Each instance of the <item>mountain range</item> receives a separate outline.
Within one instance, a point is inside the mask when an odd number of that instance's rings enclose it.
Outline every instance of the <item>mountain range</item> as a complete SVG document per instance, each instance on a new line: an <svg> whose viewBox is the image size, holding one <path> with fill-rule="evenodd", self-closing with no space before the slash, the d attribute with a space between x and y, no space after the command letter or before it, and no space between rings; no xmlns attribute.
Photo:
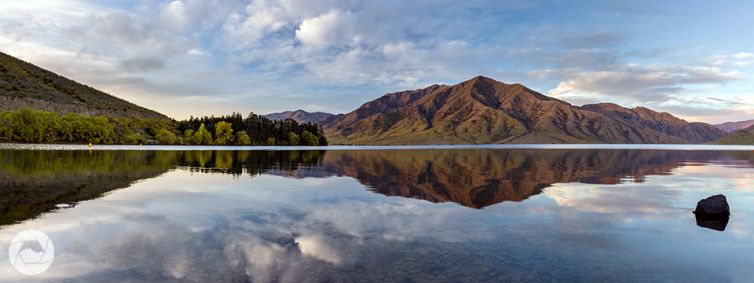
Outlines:
<svg viewBox="0 0 754 283"><path fill-rule="evenodd" d="M336 115L323 112L308 112L300 109L293 111L288 111L276 113L270 113L263 116L267 118L273 120L279 120L292 119L298 122L305 123L315 123L320 124L324 121Z"/></svg>
<svg viewBox="0 0 754 283"><path fill-rule="evenodd" d="M525 143L707 143L719 140L723 143L752 143L750 137L754 132L749 124L754 120L716 125L689 122L664 112L657 112L644 107L626 108L616 104L604 103L579 106L539 93L520 84L506 84L487 77L478 76L455 85L434 85L421 89L390 93L362 105L353 111L343 114L335 114L299 110L267 114L267 118L276 120L285 119L316 123L322 126L331 144L442 144ZM27 108L64 113L118 117L170 119L164 115L63 77L0 52L0 112Z"/></svg>
<svg viewBox="0 0 754 283"><path fill-rule="evenodd" d="M479 76L455 85L433 85L423 89L391 93L363 105L354 111L325 120L323 126L331 142L339 144L400 144L507 143L703 143L713 141L727 135L724 131L706 123L689 123L668 113L663 113L640 107L631 109L608 103L574 106L567 102L544 95L519 84L506 84L483 76Z"/></svg>
<svg viewBox="0 0 754 283"><path fill-rule="evenodd" d="M727 122L719 124L715 124L714 126L726 132L732 132L737 130L744 129L749 127L754 126L754 119L750 120L731 122Z"/></svg>
<svg viewBox="0 0 754 283"><path fill-rule="evenodd" d="M103 115L113 117L149 118L156 119L169 119L165 115L145 108L66 78L1 52L0 53L0 111L8 111L29 108L60 113L78 113L88 115Z"/></svg>

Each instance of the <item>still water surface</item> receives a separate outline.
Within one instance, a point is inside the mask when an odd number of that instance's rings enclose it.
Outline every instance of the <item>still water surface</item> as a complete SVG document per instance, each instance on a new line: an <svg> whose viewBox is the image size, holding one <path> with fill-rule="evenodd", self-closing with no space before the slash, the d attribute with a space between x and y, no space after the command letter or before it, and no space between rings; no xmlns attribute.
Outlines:
<svg viewBox="0 0 754 283"><path fill-rule="evenodd" d="M55 243L56 258L50 270L30 278L13 270L6 256L0 256L0 281L133 282L277 282L367 281L378 282L614 281L750 282L754 275L754 156L751 150L574 149L484 148L445 148L242 151L128 150L0 150L0 250L4 254L13 235L25 229L40 229ZM728 224L698 226L692 212L698 200L718 192L727 196L733 213ZM63 203L73 207L56 208Z"/></svg>

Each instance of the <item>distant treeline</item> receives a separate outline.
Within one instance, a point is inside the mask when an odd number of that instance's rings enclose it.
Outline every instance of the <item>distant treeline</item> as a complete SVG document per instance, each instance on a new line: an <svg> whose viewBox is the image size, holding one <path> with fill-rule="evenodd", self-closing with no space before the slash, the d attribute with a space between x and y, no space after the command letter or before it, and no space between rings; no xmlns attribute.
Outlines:
<svg viewBox="0 0 754 283"><path fill-rule="evenodd" d="M65 114L27 109L15 111L0 112L0 140L16 142L41 143L81 143L104 144L149 144L224 145L328 145L323 132L317 125L308 123L300 124L292 120L274 121L252 113L245 119L239 114L217 117L192 118L182 121L161 119L117 118L102 116L91 117L79 114Z"/></svg>
<svg viewBox="0 0 754 283"><path fill-rule="evenodd" d="M327 145L327 141L321 128L312 123L299 123L293 120L271 120L259 115L251 113L244 119L240 113L234 113L226 116L193 118L178 122L178 130L183 133L184 141L191 136L191 144L217 144L256 145ZM214 140L208 133L215 133Z"/></svg>

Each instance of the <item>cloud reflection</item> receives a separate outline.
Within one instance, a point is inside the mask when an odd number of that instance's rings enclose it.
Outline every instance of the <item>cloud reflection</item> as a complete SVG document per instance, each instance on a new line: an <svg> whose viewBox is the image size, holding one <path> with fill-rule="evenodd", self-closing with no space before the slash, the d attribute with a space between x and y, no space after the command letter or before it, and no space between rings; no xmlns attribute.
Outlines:
<svg viewBox="0 0 754 283"><path fill-rule="evenodd" d="M266 153L240 158L233 152L217 167L214 152L190 159L203 167L188 165L188 156L173 153L179 169L129 185L128 189L111 191L102 197L0 229L0 241L8 239L21 229L34 228L48 232L60 253L50 270L31 281L104 282L112 281L267 282L349 281L512 281L593 280L627 281L640 277L650 280L666 276L682 281L736 281L751 277L753 213L748 208L753 201L742 179L754 173L750 166L727 166L718 160L749 160L732 153L694 152L570 151L529 152L489 151L366 152L330 152L323 154L279 154L270 160ZM476 195L465 187L488 183L497 177L498 183L547 184L534 194L524 194L526 201L502 202L475 210L461 202L424 199L416 196L447 196L452 200L463 200L460 196ZM722 190L729 195L733 212L727 233L697 228L691 211L699 197ZM1 260L0 281L27 281ZM390 186L408 186L408 197L386 197L381 193ZM403 184L410 181L427 180L427 185ZM467 179L451 179L451 171ZM383 173L385 183L373 178ZM707 172L702 179L695 171ZM494 187L501 190L515 187Z"/></svg>

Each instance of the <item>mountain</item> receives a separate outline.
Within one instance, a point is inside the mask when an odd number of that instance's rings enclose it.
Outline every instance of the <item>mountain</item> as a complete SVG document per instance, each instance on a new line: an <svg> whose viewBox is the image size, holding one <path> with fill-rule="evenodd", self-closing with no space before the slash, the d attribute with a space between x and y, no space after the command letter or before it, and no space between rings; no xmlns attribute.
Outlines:
<svg viewBox="0 0 754 283"><path fill-rule="evenodd" d="M684 141L695 143L701 143L717 139L726 133L706 123L690 123L665 112L660 113L644 107L638 107L631 109L625 108L615 104L606 103L598 104L585 105L580 108L604 114L613 118L619 121L626 121L630 122L638 128L649 129L669 135L665 140L669 138L682 138L676 143L684 143Z"/></svg>
<svg viewBox="0 0 754 283"><path fill-rule="evenodd" d="M734 131L718 140L713 143L719 144L729 144L750 145L754 145L754 125L747 128Z"/></svg>
<svg viewBox="0 0 754 283"><path fill-rule="evenodd" d="M322 112L308 112L300 109L295 111L288 111L276 113L270 113L263 116L267 118L273 120L278 120L291 119L296 121L300 123L315 123L319 124L331 117L335 116L334 114Z"/></svg>
<svg viewBox="0 0 754 283"><path fill-rule="evenodd" d="M391 93L363 105L354 111L331 118L324 125L330 141L337 144L426 144L485 143L701 143L715 140L725 135L723 131L705 123L690 123L666 113L660 113L641 107L630 109L613 104L596 104L579 107L534 91L519 84L507 84L485 77L479 76L453 86L435 85L422 89Z"/></svg>
<svg viewBox="0 0 754 283"><path fill-rule="evenodd" d="M93 88L76 82L36 66L0 52L0 111L17 110L23 108L29 108L60 113L77 113L89 115L104 115L114 117L169 119L165 115L136 105Z"/></svg>
<svg viewBox="0 0 754 283"><path fill-rule="evenodd" d="M750 120L741 121L733 122L727 122L719 124L715 124L714 126L726 132L732 132L737 130L746 128L754 125L754 119Z"/></svg>

